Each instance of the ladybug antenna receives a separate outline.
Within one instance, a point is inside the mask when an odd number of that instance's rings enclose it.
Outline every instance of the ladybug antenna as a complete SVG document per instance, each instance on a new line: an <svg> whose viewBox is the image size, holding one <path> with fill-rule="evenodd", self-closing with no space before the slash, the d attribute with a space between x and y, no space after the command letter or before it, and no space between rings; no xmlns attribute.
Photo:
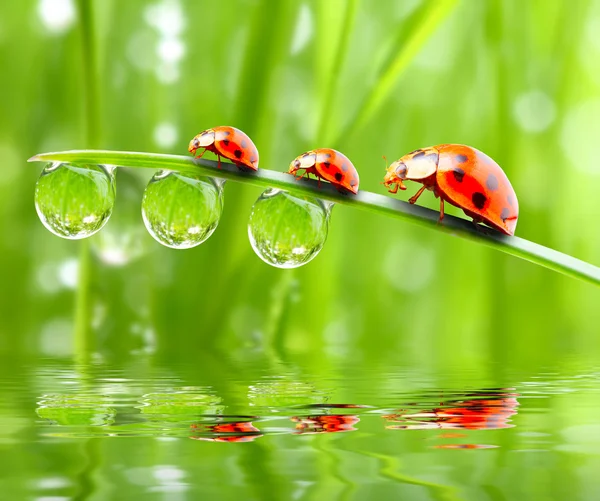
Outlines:
<svg viewBox="0 0 600 501"><path fill-rule="evenodd" d="M383 160L384 158L385 164L385 168L387 171L388 164L387 159L385 155L382 155Z"/></svg>

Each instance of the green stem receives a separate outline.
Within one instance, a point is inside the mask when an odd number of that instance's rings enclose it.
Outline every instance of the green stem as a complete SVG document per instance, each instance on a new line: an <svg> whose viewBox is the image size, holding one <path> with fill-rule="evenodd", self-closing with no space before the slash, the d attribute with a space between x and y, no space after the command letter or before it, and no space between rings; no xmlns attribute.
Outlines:
<svg viewBox="0 0 600 501"><path fill-rule="evenodd" d="M78 0L78 10L82 55L82 71L83 89L85 104L85 115L86 143L92 147L98 145L99 135L99 109L96 67L96 56L94 42L93 6L91 0ZM83 361L87 359L94 348L94 341L90 326L91 310L91 298L90 294L91 276L91 252L89 242L81 242L80 250L78 283L75 301L75 351L77 358Z"/></svg>
<svg viewBox="0 0 600 501"><path fill-rule="evenodd" d="M221 169L217 170L217 162L183 156L136 152L127 152L96 150L72 150L72 151L38 154L28 161L63 162L105 164L136 168L162 169L176 171L189 175L207 175L263 187L273 187L304 195L313 196L340 204L366 210L430 228L482 244L569 276L600 285L600 268L567 255L521 238L504 235L494 230L457 217L446 215L443 224L439 224L439 212L419 206L413 205L390 197L361 190L357 195L340 194L331 184L304 179L297 182L290 174L262 169L256 172L242 172L232 164L221 162Z"/></svg>
<svg viewBox="0 0 600 501"><path fill-rule="evenodd" d="M96 55L94 43L94 34L93 9L91 0L78 0L78 10L79 22L81 33L83 86L84 90L85 108L86 141L91 147L95 147L98 143L99 133L99 122L98 79L96 73Z"/></svg>

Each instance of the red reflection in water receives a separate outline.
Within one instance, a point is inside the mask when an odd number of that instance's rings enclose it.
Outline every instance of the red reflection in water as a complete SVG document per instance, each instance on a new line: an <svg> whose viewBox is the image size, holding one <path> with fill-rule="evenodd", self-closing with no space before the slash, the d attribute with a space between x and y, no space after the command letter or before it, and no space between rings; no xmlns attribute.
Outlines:
<svg viewBox="0 0 600 501"><path fill-rule="evenodd" d="M438 445L432 447L434 448L441 449L483 449L498 448L497 445L473 444L442 444Z"/></svg>
<svg viewBox="0 0 600 501"><path fill-rule="evenodd" d="M514 426L509 422L511 417L517 413L518 402L516 393L503 393L479 392L468 395L472 397L483 397L481 398L471 398L467 400L452 400L447 403L442 403L440 407L419 412L411 412L401 411L383 417L389 421L401 424L387 426L388 429L454 429L475 430L507 428Z"/></svg>
<svg viewBox="0 0 600 501"><path fill-rule="evenodd" d="M296 423L296 434L312 434L331 433L356 431L355 425L360 421L360 417L353 415L316 415L312 416L295 416L290 419Z"/></svg>
<svg viewBox="0 0 600 501"><path fill-rule="evenodd" d="M251 422L222 422L224 423L204 424L192 424L190 428L194 431L212 435L206 436L191 436L190 439L217 442L251 442L263 436L260 430L255 427Z"/></svg>

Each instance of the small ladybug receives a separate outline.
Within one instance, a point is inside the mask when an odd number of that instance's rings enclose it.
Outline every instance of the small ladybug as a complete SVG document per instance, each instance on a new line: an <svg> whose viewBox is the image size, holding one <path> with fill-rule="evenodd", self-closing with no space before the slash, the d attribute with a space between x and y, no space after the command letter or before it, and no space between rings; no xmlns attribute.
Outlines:
<svg viewBox="0 0 600 501"><path fill-rule="evenodd" d="M384 185L389 188L391 193L397 193L398 189L406 190L403 180L412 180L424 185L409 201L413 205L425 189L433 190L435 196L440 198L440 223L444 216L444 200L461 209L476 223L482 222L506 235L514 235L518 217L518 201L512 185L499 165L492 159L477 149L468 146L455 144L444 144L413 151L390 165L384 179Z"/></svg>
<svg viewBox="0 0 600 501"><path fill-rule="evenodd" d="M310 178L310 174L315 175L319 181L322 179L328 181L335 186L342 192L350 192L354 194L358 193L359 183L359 178L357 170L349 159L341 153L332 149L323 148L309 151L297 157L290 165L288 172L295 176L299 170L304 170L304 173L295 179L300 179L305 175Z"/></svg>
<svg viewBox="0 0 600 501"><path fill-rule="evenodd" d="M192 155L196 155L196 151L201 148L204 150L195 158L200 158L206 151L210 151L216 154L218 158L220 167L221 156L230 160L242 170L258 170L259 156L257 148L249 137L242 131L233 127L225 126L220 126L214 128L208 129L195 136L190 142L188 149Z"/></svg>
<svg viewBox="0 0 600 501"><path fill-rule="evenodd" d="M360 421L360 417L353 415L315 415L311 416L295 416L290 418L292 422L296 423L296 430L295 434L316 434L341 432L356 431L355 425Z"/></svg>
<svg viewBox="0 0 600 501"><path fill-rule="evenodd" d="M198 425L192 424L191 427L194 431L199 431L205 433L212 433L213 435L209 437L202 437L192 436L191 439L215 442L251 442L263 436L259 429L253 426L252 422L232 422L230 423L222 423L207 425Z"/></svg>

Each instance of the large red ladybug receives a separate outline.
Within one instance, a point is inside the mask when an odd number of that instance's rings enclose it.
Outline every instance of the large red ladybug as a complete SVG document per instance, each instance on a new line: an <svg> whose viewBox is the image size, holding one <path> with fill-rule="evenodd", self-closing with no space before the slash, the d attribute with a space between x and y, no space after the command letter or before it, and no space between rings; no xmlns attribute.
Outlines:
<svg viewBox="0 0 600 501"><path fill-rule="evenodd" d="M309 151L297 157L290 165L288 172L296 177L298 170L304 170L304 173L296 178L299 179L305 175L310 178L310 174L315 175L319 181L323 179L331 183L342 191L346 191L357 194L359 186L359 178L357 170L349 159L343 154L335 150L326 148L322 148Z"/></svg>
<svg viewBox="0 0 600 501"><path fill-rule="evenodd" d="M508 235L514 235L518 217L518 200L512 185L499 165L487 155L476 149L469 146L454 144L443 144L413 151L390 165L384 179L384 185L389 188L391 193L397 193L398 189L406 190L403 181L410 180L422 183L423 187L408 201L413 205L425 189L433 190L435 196L440 198L440 222L444 216L444 201L462 209L476 223L482 222Z"/></svg>
<svg viewBox="0 0 600 501"><path fill-rule="evenodd" d="M195 156L198 149L203 149L201 153L195 157L200 158L207 150L215 153L218 157L220 169L220 160L222 156L230 160L242 170L258 170L259 156L257 148L249 137L242 131L233 127L225 126L220 126L214 128L208 129L195 136L190 142L188 149L191 154Z"/></svg>

